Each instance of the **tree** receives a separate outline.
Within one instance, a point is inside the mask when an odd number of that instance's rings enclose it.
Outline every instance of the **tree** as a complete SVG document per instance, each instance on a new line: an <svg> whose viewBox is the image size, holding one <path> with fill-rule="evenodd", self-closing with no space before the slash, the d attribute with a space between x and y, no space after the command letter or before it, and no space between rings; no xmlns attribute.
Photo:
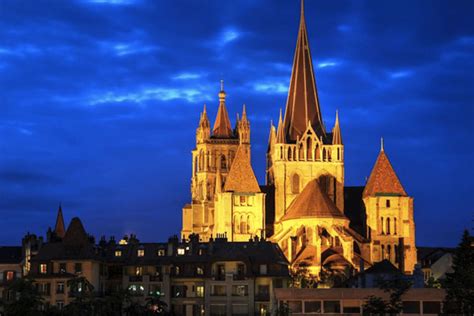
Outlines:
<svg viewBox="0 0 474 316"><path fill-rule="evenodd" d="M403 305L401 297L409 290L412 284L402 276L395 277L391 279L385 280L383 279L379 280L379 286L384 292L389 294L389 300L385 300L381 297L370 295L367 299L363 306L363 312L372 315L398 314L402 311Z"/></svg>
<svg viewBox="0 0 474 316"><path fill-rule="evenodd" d="M74 297L74 300L65 306L64 310L67 315L76 316L86 316L93 315L93 294L94 286L84 277L76 277L67 281L67 285L70 290L71 295Z"/></svg>
<svg viewBox="0 0 474 316"><path fill-rule="evenodd" d="M157 293L153 293L151 296L146 299L146 307L148 311L148 314L155 315L165 315L167 307L167 304L161 300L161 295Z"/></svg>
<svg viewBox="0 0 474 316"><path fill-rule="evenodd" d="M17 279L10 284L6 290L16 296L13 300L7 301L4 302L4 310L6 316L30 316L38 315L41 307L43 303L43 300L39 292L31 279Z"/></svg>
<svg viewBox="0 0 474 316"><path fill-rule="evenodd" d="M287 303L281 303L278 307L276 311L276 316L289 316L291 312L289 307Z"/></svg>
<svg viewBox="0 0 474 316"><path fill-rule="evenodd" d="M290 287L299 288L316 288L318 285L318 281L317 277L311 274L309 270L309 264L305 262L301 262L290 269Z"/></svg>
<svg viewBox="0 0 474 316"><path fill-rule="evenodd" d="M465 230L460 243L456 249L453 260L453 272L446 275L445 286L447 294L445 304L445 312L451 314L457 314L470 315L474 314L474 240L467 230Z"/></svg>

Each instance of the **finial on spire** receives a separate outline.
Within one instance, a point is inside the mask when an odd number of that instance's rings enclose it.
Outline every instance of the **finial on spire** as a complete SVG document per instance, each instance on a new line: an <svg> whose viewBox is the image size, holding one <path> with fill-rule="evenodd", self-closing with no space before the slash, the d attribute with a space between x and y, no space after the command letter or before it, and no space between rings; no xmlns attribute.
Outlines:
<svg viewBox="0 0 474 316"><path fill-rule="evenodd" d="M381 139L381 151L384 151L384 140L382 136Z"/></svg>
<svg viewBox="0 0 474 316"><path fill-rule="evenodd" d="M221 103L225 102L226 92L225 94L224 87L224 80L221 80L220 83L221 83L221 87L219 93L218 92L219 99Z"/></svg>
<svg viewBox="0 0 474 316"><path fill-rule="evenodd" d="M335 124L339 124L339 120L338 109L336 109L336 115Z"/></svg>
<svg viewBox="0 0 474 316"><path fill-rule="evenodd" d="M220 81L221 86L220 91L224 91L224 81L222 78Z"/></svg>
<svg viewBox="0 0 474 316"><path fill-rule="evenodd" d="M204 113L208 112L206 110L206 105L204 102L203 109L203 113Z"/></svg>
<svg viewBox="0 0 474 316"><path fill-rule="evenodd" d="M304 0L301 0L301 17L304 17Z"/></svg>

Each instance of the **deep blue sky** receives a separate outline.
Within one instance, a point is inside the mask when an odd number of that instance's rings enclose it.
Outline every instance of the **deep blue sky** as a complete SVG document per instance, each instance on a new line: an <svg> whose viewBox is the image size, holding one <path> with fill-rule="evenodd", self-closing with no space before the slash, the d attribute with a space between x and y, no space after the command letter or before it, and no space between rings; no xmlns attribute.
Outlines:
<svg viewBox="0 0 474 316"><path fill-rule="evenodd" d="M58 203L62 201L66 220L79 215L87 230L97 236L135 232L142 241L157 241L179 232L181 225L181 207L190 200L191 152L200 111L206 102L212 123L217 109L219 80L224 78L231 121L245 102L251 120L253 165L260 182L264 181L265 155L270 119L277 120L279 108L285 106L299 19L299 1L250 0L234 1L76 0L35 1L0 0L0 213L1 217L0 244L18 244L26 231L42 233L54 222ZM379 137L384 136L386 150L407 192L415 198L415 213L418 245L453 245L458 242L462 229L473 225L474 211L473 177L474 91L474 1L320 1L306 0L306 17L323 115L327 128L332 128L335 110L339 109L345 149L346 185L363 185L372 168L379 150Z"/></svg>

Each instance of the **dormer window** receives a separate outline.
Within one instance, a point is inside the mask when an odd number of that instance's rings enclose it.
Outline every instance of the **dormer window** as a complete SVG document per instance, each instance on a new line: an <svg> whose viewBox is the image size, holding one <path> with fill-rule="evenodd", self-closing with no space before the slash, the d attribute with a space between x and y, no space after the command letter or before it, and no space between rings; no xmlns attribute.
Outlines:
<svg viewBox="0 0 474 316"><path fill-rule="evenodd" d="M40 273L43 274L47 274L47 264L40 264Z"/></svg>
<svg viewBox="0 0 474 316"><path fill-rule="evenodd" d="M177 254L180 255L184 255L185 253L185 249L183 248L178 248L177 250Z"/></svg>
<svg viewBox="0 0 474 316"><path fill-rule="evenodd" d="M140 257L144 257L145 253L145 250L143 249L138 249L137 252L137 256Z"/></svg>
<svg viewBox="0 0 474 316"><path fill-rule="evenodd" d="M115 257L121 257L122 255L122 251L120 250L116 250L115 253Z"/></svg>
<svg viewBox="0 0 474 316"><path fill-rule="evenodd" d="M158 256L165 256L165 250L163 249L159 249L157 253Z"/></svg>

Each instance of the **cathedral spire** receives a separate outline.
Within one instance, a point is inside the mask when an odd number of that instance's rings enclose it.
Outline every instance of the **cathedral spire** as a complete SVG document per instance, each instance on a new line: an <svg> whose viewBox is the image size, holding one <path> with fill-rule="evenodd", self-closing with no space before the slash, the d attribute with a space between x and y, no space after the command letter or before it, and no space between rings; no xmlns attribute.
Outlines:
<svg viewBox="0 0 474 316"><path fill-rule="evenodd" d="M304 14L304 1L301 1L301 12L300 23L289 89L284 120L284 132L286 140L293 142L305 132L309 120L315 132L320 136L325 136L325 128L322 119L311 56Z"/></svg>
<svg viewBox="0 0 474 316"><path fill-rule="evenodd" d="M277 128L276 143L285 143L284 129L283 124L282 115L282 111L280 108L280 113L279 120Z"/></svg>
<svg viewBox="0 0 474 316"><path fill-rule="evenodd" d="M219 138L231 138L233 135L232 129L225 103L225 99L226 95L224 88L223 80L221 80L221 89L218 95L219 97L219 106L218 111L214 125L213 130L213 136Z"/></svg>
<svg viewBox="0 0 474 316"><path fill-rule="evenodd" d="M54 231L58 237L63 238L65 234L65 228L62 210L62 207L61 202L59 205L56 222Z"/></svg>
<svg viewBox="0 0 474 316"><path fill-rule="evenodd" d="M335 124L333 129L332 132L333 135L332 142L333 145L341 145L343 144L339 121L338 111L336 109L336 115Z"/></svg>

